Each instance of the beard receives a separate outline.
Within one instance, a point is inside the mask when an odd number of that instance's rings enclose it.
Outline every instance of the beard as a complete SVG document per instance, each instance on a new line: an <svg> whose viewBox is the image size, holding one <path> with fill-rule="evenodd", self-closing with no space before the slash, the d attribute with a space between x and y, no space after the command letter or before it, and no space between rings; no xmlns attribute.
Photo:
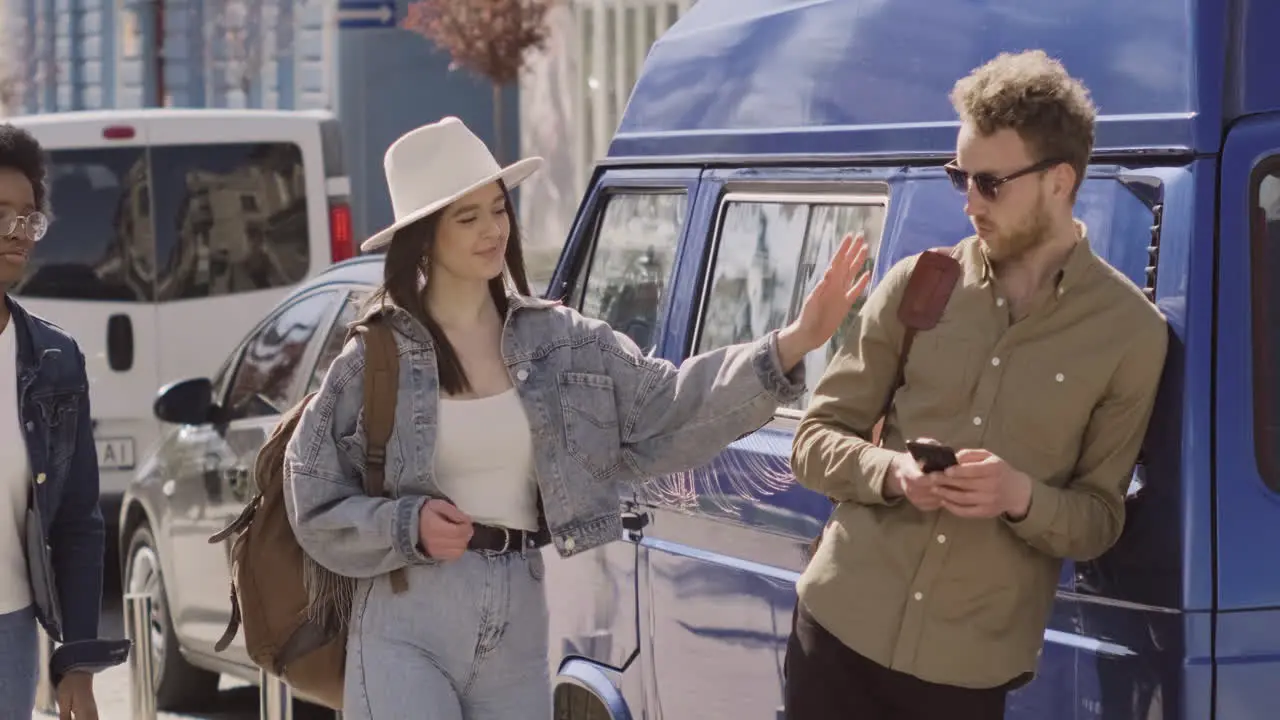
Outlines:
<svg viewBox="0 0 1280 720"><path fill-rule="evenodd" d="M980 239L986 247L988 256L992 262L1018 261L1048 240L1051 221L1042 196L1037 201L1035 206L1020 225L1011 229L996 228L994 232Z"/></svg>

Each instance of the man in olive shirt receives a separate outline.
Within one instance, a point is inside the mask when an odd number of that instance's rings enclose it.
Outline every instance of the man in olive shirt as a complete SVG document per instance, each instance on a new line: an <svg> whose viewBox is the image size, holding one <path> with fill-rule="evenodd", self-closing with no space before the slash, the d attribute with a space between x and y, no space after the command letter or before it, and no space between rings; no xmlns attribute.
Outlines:
<svg viewBox="0 0 1280 720"><path fill-rule="evenodd" d="M869 298L840 353L824 375L795 437L792 461L799 482L839 502L818 550L799 582L795 624L787 652L787 718L995 719L1003 716L1006 693L1034 673L1063 558L1089 560L1105 552L1120 536L1124 518L1123 496L1147 426L1166 352L1167 334L1164 318L1133 283L1091 252L1085 228L1071 213L1092 150L1095 111L1086 89L1042 51L999 56L957 83L951 97L961 121L956 158L947 168L978 234L962 241L955 251L963 271L939 324L917 336L877 446L868 441L895 383L904 330L895 313L917 256L896 263ZM933 438L956 449L959 466L925 475L903 447L915 438Z"/></svg>

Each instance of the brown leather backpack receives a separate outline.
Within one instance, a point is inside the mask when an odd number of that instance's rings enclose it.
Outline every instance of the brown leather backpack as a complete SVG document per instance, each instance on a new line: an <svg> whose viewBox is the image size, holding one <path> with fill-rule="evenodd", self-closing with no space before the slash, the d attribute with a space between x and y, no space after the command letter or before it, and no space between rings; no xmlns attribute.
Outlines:
<svg viewBox="0 0 1280 720"><path fill-rule="evenodd" d="M892 405L898 388L904 383L905 366L917 332L931 330L941 319L956 284L962 273L962 268L958 260L960 247L949 248L934 248L921 254L910 275L897 311L898 318L904 327L902 347L898 357L895 383L886 400L878 420L871 433L871 443L881 445L883 424ZM816 553L826 528L834 516L834 508L823 529L811 540L808 548L810 558Z"/></svg>
<svg viewBox="0 0 1280 720"><path fill-rule="evenodd" d="M208 539L214 545L236 535L232 545L231 621L214 649L224 651L242 625L248 653L254 664L285 681L300 696L338 711L342 709L347 627L355 581L334 574L315 563L298 544L285 510L283 474L285 449L304 409L315 395L311 393L285 413L258 454L253 468L257 493L234 522ZM398 354L392 330L379 316L354 327L348 338L363 332L365 341L364 414L367 436L364 490L370 496L383 496L385 476L385 447L393 429L398 387ZM395 593L408 589L403 569L390 575Z"/></svg>

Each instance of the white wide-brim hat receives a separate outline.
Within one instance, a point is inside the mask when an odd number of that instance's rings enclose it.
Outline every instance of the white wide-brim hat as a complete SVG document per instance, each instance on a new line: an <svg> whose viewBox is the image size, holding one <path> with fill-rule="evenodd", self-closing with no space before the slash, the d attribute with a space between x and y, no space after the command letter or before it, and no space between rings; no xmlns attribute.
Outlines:
<svg viewBox="0 0 1280 720"><path fill-rule="evenodd" d="M527 158L501 168L486 145L456 117L446 117L438 122L414 129L397 139L388 149L383 159L395 222L362 242L361 249L366 252L382 248L389 244L395 232L449 205L470 193L500 179L509 189L519 185L543 165L541 157Z"/></svg>

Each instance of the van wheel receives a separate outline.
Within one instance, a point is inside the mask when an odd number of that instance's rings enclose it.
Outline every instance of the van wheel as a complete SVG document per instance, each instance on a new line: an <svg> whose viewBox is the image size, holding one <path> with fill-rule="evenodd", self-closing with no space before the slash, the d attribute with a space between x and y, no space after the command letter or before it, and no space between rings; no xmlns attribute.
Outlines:
<svg viewBox="0 0 1280 720"><path fill-rule="evenodd" d="M563 684L556 687L554 694L554 720L613 720L612 716L605 705L592 693L581 687L571 684Z"/></svg>
<svg viewBox="0 0 1280 720"><path fill-rule="evenodd" d="M193 666L182 656L167 607L167 599L156 542L148 526L144 524L133 533L129 545L123 581L123 593L149 593L152 598L152 611L150 625L153 675L155 684L157 709L164 710L201 709L216 699L220 675Z"/></svg>

